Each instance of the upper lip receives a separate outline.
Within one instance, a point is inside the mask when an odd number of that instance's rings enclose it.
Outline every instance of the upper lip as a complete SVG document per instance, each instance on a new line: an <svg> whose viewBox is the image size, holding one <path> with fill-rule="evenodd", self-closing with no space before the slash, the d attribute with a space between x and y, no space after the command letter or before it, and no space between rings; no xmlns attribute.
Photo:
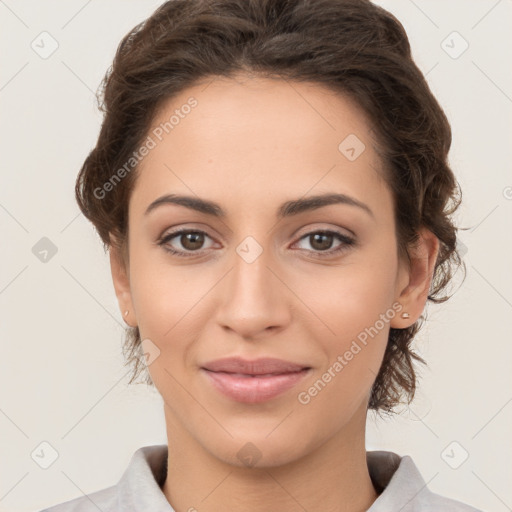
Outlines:
<svg viewBox="0 0 512 512"><path fill-rule="evenodd" d="M300 371L309 368L308 366L274 358L261 358L254 360L246 360L240 357L229 357L209 362L203 365L204 369L215 372L237 373L251 375L276 374L290 373Z"/></svg>

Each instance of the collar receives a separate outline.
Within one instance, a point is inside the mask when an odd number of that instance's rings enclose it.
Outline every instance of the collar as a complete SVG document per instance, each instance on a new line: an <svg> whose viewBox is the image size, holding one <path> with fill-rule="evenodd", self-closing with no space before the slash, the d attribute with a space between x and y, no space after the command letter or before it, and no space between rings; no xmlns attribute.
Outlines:
<svg viewBox="0 0 512 512"><path fill-rule="evenodd" d="M385 512L391 510L398 510L405 512L424 509L419 505L431 503L431 497L435 496L428 489L424 480L410 456L400 456L395 453L387 451L366 451L367 462L371 479L380 495L367 512ZM117 486L117 501L119 510L136 511L151 510L155 512L175 512L167 500L161 488L166 478L168 448L166 444L141 447L133 455L129 465L122 476Z"/></svg>

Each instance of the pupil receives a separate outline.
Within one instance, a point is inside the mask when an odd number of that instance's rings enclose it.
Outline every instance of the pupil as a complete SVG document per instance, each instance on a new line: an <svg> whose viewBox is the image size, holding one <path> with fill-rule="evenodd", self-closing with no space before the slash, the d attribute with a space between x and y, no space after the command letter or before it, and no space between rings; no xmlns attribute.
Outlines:
<svg viewBox="0 0 512 512"><path fill-rule="evenodd" d="M332 235L325 234L321 234L317 233L318 234L313 235L315 243L320 239L320 242L321 242L322 237L324 239L324 243L320 243L319 245L321 246L317 247L319 249L329 249L330 247L330 237L331 239ZM329 240L329 242L325 243L326 239Z"/></svg>
<svg viewBox="0 0 512 512"><path fill-rule="evenodd" d="M200 247L202 241L201 239L202 235L199 233L188 233L184 235L185 237L186 243L182 245L187 248L192 249Z"/></svg>

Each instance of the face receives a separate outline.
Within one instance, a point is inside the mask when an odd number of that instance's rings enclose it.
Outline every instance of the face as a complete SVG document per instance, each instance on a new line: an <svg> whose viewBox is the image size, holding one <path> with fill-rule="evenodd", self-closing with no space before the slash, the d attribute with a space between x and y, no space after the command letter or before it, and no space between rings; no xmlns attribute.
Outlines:
<svg viewBox="0 0 512 512"><path fill-rule="evenodd" d="M129 204L129 265L125 272L113 255L112 264L115 288L122 308L130 311L127 323L138 326L147 351L150 375L164 401L169 436L230 464L243 465L244 449L253 454L258 466L281 465L301 458L335 437L349 439L362 434L370 391L383 357L390 327L407 328L420 314L426 296L419 291L429 268L415 273L398 260L392 196L382 174L380 161L373 148L371 128L361 110L348 100L317 85L247 77L232 79L215 79L190 88L161 107L149 133L151 148L142 162ZM210 362L233 356L250 361L270 357L293 363L303 371L268 377L250 377L206 370ZM154 202L166 195L183 196L216 204L199 210L169 201ZM338 194L338 200L311 202L312 197ZM409 320L401 320L399 310L411 312Z"/></svg>

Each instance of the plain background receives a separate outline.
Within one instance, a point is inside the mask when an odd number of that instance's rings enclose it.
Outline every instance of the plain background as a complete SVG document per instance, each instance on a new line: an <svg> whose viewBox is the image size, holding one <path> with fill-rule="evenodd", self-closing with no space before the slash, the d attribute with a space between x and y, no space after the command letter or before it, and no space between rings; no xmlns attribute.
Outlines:
<svg viewBox="0 0 512 512"><path fill-rule="evenodd" d="M101 121L93 94L110 63L121 37L162 2L151 0L4 1L0 1L2 64L0 68L1 146L0 219L1 227L0 300L1 355L0 366L0 510L14 512L34 511L117 483L137 447L166 442L162 403L159 394L143 385L128 386L121 353L123 324L113 289L108 260L91 225L83 217L74 201L73 186L81 163L95 143ZM428 307L429 322L417 340L417 348L430 365L422 372L417 400L398 417L384 421L368 416L367 449L383 449L411 455L432 490L488 511L511 511L512 330L512 176L510 172L512 129L512 67L512 0L382 0L378 3L391 11L405 25L416 61L451 122L454 137L449 160L462 186L464 203L456 220L469 229L460 235L468 274L463 285L446 305ZM40 467L30 456L46 440L58 453L58 458L47 470ZM43 236L49 238L58 251L43 263L32 250ZM59 44L55 52L43 59L39 53L50 50L53 39Z"/></svg>

